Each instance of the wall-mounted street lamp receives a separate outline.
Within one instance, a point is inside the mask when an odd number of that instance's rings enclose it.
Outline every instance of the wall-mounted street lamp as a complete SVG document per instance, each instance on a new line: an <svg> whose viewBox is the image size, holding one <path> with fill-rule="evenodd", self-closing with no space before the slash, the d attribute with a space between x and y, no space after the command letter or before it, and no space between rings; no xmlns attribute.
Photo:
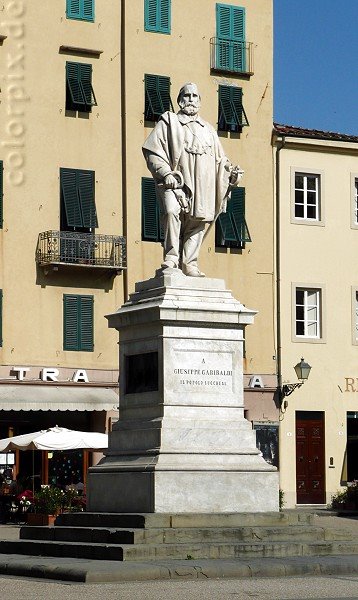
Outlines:
<svg viewBox="0 0 358 600"><path fill-rule="evenodd" d="M294 390L302 386L304 382L308 379L311 370L311 366L308 363L304 361L304 358L301 358L301 361L294 367L297 377L300 381L296 383L290 383L282 385L282 397L286 397L293 393Z"/></svg>

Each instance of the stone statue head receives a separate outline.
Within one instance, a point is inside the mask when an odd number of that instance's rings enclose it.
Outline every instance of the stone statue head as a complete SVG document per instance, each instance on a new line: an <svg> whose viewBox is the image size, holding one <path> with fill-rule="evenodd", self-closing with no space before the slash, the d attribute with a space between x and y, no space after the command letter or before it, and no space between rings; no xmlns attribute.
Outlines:
<svg viewBox="0 0 358 600"><path fill-rule="evenodd" d="M181 88L178 95L177 102L182 112L189 115L193 115L197 114L200 108L200 102L201 98L196 83L185 83Z"/></svg>

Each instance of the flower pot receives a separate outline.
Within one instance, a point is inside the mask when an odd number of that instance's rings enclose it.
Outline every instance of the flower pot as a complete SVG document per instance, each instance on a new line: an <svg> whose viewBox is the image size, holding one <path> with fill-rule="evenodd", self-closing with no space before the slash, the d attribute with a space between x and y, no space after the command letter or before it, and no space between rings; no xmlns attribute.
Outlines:
<svg viewBox="0 0 358 600"><path fill-rule="evenodd" d="M51 515L39 513L27 513L27 525L34 526L45 526L54 525L55 519L56 519L56 515Z"/></svg>

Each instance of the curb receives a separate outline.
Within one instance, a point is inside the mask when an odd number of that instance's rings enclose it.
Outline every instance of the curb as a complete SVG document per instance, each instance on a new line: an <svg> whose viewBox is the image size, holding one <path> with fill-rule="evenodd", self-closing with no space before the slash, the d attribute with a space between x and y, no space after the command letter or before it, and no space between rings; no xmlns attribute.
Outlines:
<svg viewBox="0 0 358 600"><path fill-rule="evenodd" d="M300 557L256 559L248 561L242 560L215 560L187 561L167 561L140 563L105 561L90 561L78 559L77 565L67 559L55 558L3 555L0 559L0 575L5 576L10 576L85 583L110 583L130 581L216 579L226 578L234 579L276 577L341 575L358 574L358 556L354 555L342 556Z"/></svg>

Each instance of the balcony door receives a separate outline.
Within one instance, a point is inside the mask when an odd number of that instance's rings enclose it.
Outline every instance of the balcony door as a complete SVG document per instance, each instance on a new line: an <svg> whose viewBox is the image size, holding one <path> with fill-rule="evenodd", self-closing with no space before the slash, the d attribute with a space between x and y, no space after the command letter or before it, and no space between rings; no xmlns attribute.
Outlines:
<svg viewBox="0 0 358 600"><path fill-rule="evenodd" d="M60 227L61 231L60 236L60 258L61 262L73 263L92 263L94 259L95 243L95 229L98 225L94 193L95 189L95 183L94 172L75 169L70 169L60 168Z"/></svg>

